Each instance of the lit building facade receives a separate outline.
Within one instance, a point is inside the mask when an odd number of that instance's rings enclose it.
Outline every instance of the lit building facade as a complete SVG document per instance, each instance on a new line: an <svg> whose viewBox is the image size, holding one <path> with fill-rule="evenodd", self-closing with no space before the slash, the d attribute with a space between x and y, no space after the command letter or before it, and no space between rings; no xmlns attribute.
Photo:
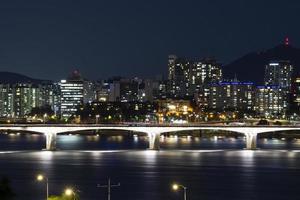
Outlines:
<svg viewBox="0 0 300 200"><path fill-rule="evenodd" d="M260 87L257 92L260 99L256 99L258 105L260 105L257 111L261 114L264 112L266 116L275 117L279 115L284 116L289 108L291 104L291 92L293 67L289 60L283 60L281 61L272 61L267 64L265 70L265 87L264 88ZM264 101L262 98L261 94L265 95ZM272 98L274 96L275 99L266 100L269 98ZM267 103L264 107L262 102ZM261 110L265 107L265 111Z"/></svg>
<svg viewBox="0 0 300 200"><path fill-rule="evenodd" d="M119 78L113 79L100 81L96 91L97 100L101 102L153 102L154 98L156 98L159 93L159 81L148 79L143 80L138 78L127 79Z"/></svg>
<svg viewBox="0 0 300 200"><path fill-rule="evenodd" d="M120 81L118 80L104 80L97 83L96 96L97 101L102 102L116 102L120 100Z"/></svg>
<svg viewBox="0 0 300 200"><path fill-rule="evenodd" d="M292 85L291 103L290 110L294 113L298 114L299 116L300 112L300 77L298 77L294 79Z"/></svg>
<svg viewBox="0 0 300 200"><path fill-rule="evenodd" d="M265 85L268 86L278 86L283 89L289 91L290 91L291 87L292 77L293 67L290 63L289 61L273 61L266 65L265 72Z"/></svg>
<svg viewBox="0 0 300 200"><path fill-rule="evenodd" d="M198 93L201 89L203 87L208 84L213 83L217 83L221 81L222 79L222 71L220 65L215 60L211 59L203 59L203 60L195 62L193 62L189 72L189 80L188 78L189 86L189 94L192 95L195 93Z"/></svg>
<svg viewBox="0 0 300 200"><path fill-rule="evenodd" d="M10 118L24 118L31 112L32 108L41 107L48 105L51 106L53 105L53 92L51 83L19 83L9 84L4 83L0 85L0 116Z"/></svg>
<svg viewBox="0 0 300 200"><path fill-rule="evenodd" d="M169 57L168 64L168 70L169 88L170 96L177 97L183 97L188 95L188 93L189 81L188 83L190 66L191 63L187 60L183 58L178 58L174 55L170 55Z"/></svg>
<svg viewBox="0 0 300 200"><path fill-rule="evenodd" d="M183 58L178 58L174 55L170 55L168 63L168 71L169 71L168 75L170 96L177 98L178 97L192 96L196 93L199 92L204 85L214 82L218 82L222 80L222 71L220 65L213 59L205 59L198 61L193 61Z"/></svg>
<svg viewBox="0 0 300 200"><path fill-rule="evenodd" d="M84 80L83 85L83 102L84 104L92 102L96 100L96 87L94 82L86 80Z"/></svg>
<svg viewBox="0 0 300 200"><path fill-rule="evenodd" d="M83 88L84 83L83 80L78 79L76 80L61 80L60 85L60 92L61 90L60 96L61 100L60 101L60 107L61 117L65 119L69 119L72 115L76 113L78 106L82 105L83 103L84 89Z"/></svg>
<svg viewBox="0 0 300 200"><path fill-rule="evenodd" d="M279 118L284 117L285 114L288 108L288 104L285 99L285 93L283 89L277 86L258 86L256 90L255 103L255 110L260 116L268 118Z"/></svg>
<svg viewBox="0 0 300 200"><path fill-rule="evenodd" d="M154 93L154 98L155 100L160 99L166 99L168 96L168 81L160 81L156 84L158 84L158 88L155 88Z"/></svg>
<svg viewBox="0 0 300 200"><path fill-rule="evenodd" d="M197 100L199 107L220 110L222 111L227 109L240 110L252 110L254 103L254 86L252 82L227 81L229 82L224 82L214 83L210 84L203 88L202 92L199 92L199 95L197 96Z"/></svg>
<svg viewBox="0 0 300 200"><path fill-rule="evenodd" d="M156 102L158 106L158 113L157 111L158 119L159 123L169 122L174 123L185 123L189 121L189 116L193 113L194 109L193 108L190 100L176 99L178 100L172 99L166 99L164 100L160 100L156 101Z"/></svg>
<svg viewBox="0 0 300 200"><path fill-rule="evenodd" d="M135 102L139 101L139 87L142 82L140 79L136 78L132 79L121 79L120 82L120 101L123 102Z"/></svg>

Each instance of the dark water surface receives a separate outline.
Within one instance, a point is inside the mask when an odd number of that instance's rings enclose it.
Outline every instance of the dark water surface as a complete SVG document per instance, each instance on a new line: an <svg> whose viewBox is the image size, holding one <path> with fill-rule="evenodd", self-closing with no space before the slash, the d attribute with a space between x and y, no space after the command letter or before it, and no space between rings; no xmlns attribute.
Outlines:
<svg viewBox="0 0 300 200"><path fill-rule="evenodd" d="M300 149L300 140L294 140L290 141L273 139L263 139L258 141L261 150L253 151L242 150L244 146L244 138L206 138L188 137L173 137L161 139L162 149L160 152L143 150L147 148L147 139L143 137L130 137L114 136L110 137L63 135L58 137L58 147L62 150L54 152L38 151L44 147L45 139L38 135L6 135L0 134L0 176L5 175L11 179L14 190L18 196L16 200L45 200L45 185L35 181L36 174L41 172L48 175L50 183L50 194L60 194L68 185L80 190L81 199L86 200L106 199L106 189L95 187L99 183L104 184L109 176L114 183L120 182L121 186L112 190L112 200L179 200L184 198L182 192L173 192L170 187L172 182L176 181L188 187L188 200L194 200L244 200L268 199L272 200L299 199L300 171Z"/></svg>

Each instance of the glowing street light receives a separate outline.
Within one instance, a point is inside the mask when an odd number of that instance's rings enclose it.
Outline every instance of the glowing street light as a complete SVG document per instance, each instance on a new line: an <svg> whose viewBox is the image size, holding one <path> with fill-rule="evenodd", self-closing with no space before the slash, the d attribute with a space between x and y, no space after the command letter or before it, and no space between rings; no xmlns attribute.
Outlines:
<svg viewBox="0 0 300 200"><path fill-rule="evenodd" d="M65 191L65 195L69 196L73 195L74 191L70 188L67 188Z"/></svg>
<svg viewBox="0 0 300 200"><path fill-rule="evenodd" d="M76 195L75 191L71 188L66 188L64 194L67 196L73 196L73 200L75 200L76 196Z"/></svg>
<svg viewBox="0 0 300 200"><path fill-rule="evenodd" d="M48 200L49 196L49 188L48 177L43 176L45 175L39 174L38 174L36 178L37 181L41 182L45 181L46 183L46 200Z"/></svg>
<svg viewBox="0 0 300 200"><path fill-rule="evenodd" d="M173 184L172 187L174 191L177 191L179 188L178 184Z"/></svg>
<svg viewBox="0 0 300 200"><path fill-rule="evenodd" d="M187 187L183 186L184 185L176 184L176 183L172 185L172 189L175 191L178 191L181 187L183 189L184 193L184 200L187 200Z"/></svg>
<svg viewBox="0 0 300 200"><path fill-rule="evenodd" d="M44 176L42 175L38 175L37 177L37 181L43 181L44 180Z"/></svg>

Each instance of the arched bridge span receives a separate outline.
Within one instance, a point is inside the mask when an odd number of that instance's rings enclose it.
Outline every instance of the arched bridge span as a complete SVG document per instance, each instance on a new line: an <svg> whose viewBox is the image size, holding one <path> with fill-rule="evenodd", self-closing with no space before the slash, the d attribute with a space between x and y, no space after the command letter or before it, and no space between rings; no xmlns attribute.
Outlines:
<svg viewBox="0 0 300 200"><path fill-rule="evenodd" d="M21 131L43 133L46 137L46 150L56 150L56 135L60 133L71 132L85 131L92 130L118 130L138 132L144 133L148 135L149 139L149 149L154 150L159 150L159 141L161 133L166 133L183 131L206 130L226 131L239 133L245 135L246 139L246 149L252 150L256 149L256 145L257 135L261 133L283 131L300 130L300 126L236 126L215 126L211 125L193 126L180 126L176 125L172 126L152 125L138 125L134 124L130 125L118 125L84 124L77 125L69 124L31 124L33 125L25 124L10 124L6 125L0 125L0 130L10 131Z"/></svg>

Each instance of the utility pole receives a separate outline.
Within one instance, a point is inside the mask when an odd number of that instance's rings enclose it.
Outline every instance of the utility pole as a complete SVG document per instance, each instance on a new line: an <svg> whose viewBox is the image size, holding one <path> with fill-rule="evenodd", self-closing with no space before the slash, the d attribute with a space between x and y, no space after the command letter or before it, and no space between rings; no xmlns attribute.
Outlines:
<svg viewBox="0 0 300 200"><path fill-rule="evenodd" d="M102 185L98 184L97 187L106 188L107 188L107 196L108 194L107 199L107 200L111 200L111 188L115 187L119 187L120 185L120 183L116 184L111 184L111 181L109 177L108 182L108 184L106 185Z"/></svg>

